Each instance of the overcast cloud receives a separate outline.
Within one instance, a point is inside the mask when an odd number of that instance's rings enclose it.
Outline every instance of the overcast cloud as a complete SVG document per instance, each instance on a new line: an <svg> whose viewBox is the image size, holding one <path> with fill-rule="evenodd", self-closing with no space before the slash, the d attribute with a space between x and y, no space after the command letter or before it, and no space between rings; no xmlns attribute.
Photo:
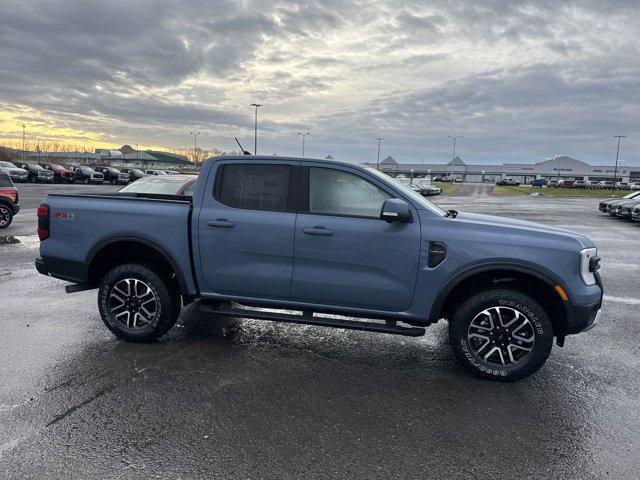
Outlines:
<svg viewBox="0 0 640 480"><path fill-rule="evenodd" d="M451 157L447 135L465 135L459 143L459 155L469 163L538 161L560 152L591 163L611 163L615 157L615 134L625 134L622 157L630 164L640 164L640 1L475 1L402 2L393 0L348 2L333 0L312 2L195 0L191 1L0 1L0 110L32 125L32 134L43 138L60 130L73 140L81 140L84 131L106 142L171 146L190 145L189 131L199 129L204 146L234 149L237 135L249 149L253 141L252 101L266 104L260 111L260 153L299 154L297 131L309 131L307 153L355 161L376 160L376 137L383 136L383 157L391 153L399 162L439 162ZM19 129L4 125L0 137L16 137Z"/></svg>

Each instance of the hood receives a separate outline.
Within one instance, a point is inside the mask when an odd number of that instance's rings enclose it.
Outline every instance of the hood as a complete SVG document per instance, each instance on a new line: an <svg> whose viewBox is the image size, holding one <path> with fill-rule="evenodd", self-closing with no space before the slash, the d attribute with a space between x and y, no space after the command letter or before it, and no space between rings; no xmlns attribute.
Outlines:
<svg viewBox="0 0 640 480"><path fill-rule="evenodd" d="M574 240L581 244L581 248L588 248L594 246L593 242L587 237L570 230L545 225L534 222L482 214L459 212L454 221L461 221L485 227L500 229L508 229L512 231L516 230L521 234L533 236L545 234Z"/></svg>
<svg viewBox="0 0 640 480"><path fill-rule="evenodd" d="M54 169L53 172L58 173L70 173L75 174L75 172L71 170L67 169Z"/></svg>
<svg viewBox="0 0 640 480"><path fill-rule="evenodd" d="M28 173L27 170L21 168L13 167L0 167L0 170L2 170L6 172L10 172L27 174Z"/></svg>

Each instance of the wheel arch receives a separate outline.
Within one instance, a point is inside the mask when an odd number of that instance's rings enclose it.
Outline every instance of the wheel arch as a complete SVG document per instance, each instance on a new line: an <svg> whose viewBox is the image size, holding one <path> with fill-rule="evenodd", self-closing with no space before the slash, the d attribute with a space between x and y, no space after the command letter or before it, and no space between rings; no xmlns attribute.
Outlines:
<svg viewBox="0 0 640 480"><path fill-rule="evenodd" d="M554 330L554 335L558 337L560 344L566 333L567 324L572 315L571 300L563 301L555 288L558 284L569 296L569 292L564 284L556 275L539 267L522 262L506 262L503 261L479 264L463 270L453 275L440 289L433 304L429 319L430 322L435 322L441 318L450 318L452 311L462 298L466 298L473 293L495 286L507 286L511 285L516 289L530 295L548 311Z"/></svg>
<svg viewBox="0 0 640 480"><path fill-rule="evenodd" d="M181 294L187 295L189 290L185 275L178 263L170 252L163 246L153 239L140 235L124 234L126 235L112 235L97 242L88 253L85 262L87 283L92 286L96 286L106 274L107 268L129 261L141 260L132 254L142 254L142 259L159 261L165 265L171 273L175 274ZM113 252L118 252L114 261L109 261L109 255Z"/></svg>

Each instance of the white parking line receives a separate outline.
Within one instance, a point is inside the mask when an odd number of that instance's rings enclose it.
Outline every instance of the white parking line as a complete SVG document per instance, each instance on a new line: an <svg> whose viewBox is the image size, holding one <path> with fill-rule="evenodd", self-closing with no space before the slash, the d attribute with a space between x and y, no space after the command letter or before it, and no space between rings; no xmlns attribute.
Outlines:
<svg viewBox="0 0 640 480"><path fill-rule="evenodd" d="M634 305L640 305L640 299L633 298L627 297L618 297L614 296L604 295L604 300L614 302L624 303Z"/></svg>

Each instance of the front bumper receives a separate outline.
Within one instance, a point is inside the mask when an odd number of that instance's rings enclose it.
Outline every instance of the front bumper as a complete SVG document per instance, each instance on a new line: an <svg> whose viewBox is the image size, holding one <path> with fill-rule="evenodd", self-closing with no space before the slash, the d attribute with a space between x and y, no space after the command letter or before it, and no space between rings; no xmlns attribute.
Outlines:
<svg viewBox="0 0 640 480"><path fill-rule="evenodd" d="M598 300L594 303L583 305L578 305L574 304L572 309L573 311L567 326L567 334L574 334L587 331L593 328L598 324L600 320L603 297L603 287L600 274L596 271L594 274L597 286L600 288L600 295Z"/></svg>

